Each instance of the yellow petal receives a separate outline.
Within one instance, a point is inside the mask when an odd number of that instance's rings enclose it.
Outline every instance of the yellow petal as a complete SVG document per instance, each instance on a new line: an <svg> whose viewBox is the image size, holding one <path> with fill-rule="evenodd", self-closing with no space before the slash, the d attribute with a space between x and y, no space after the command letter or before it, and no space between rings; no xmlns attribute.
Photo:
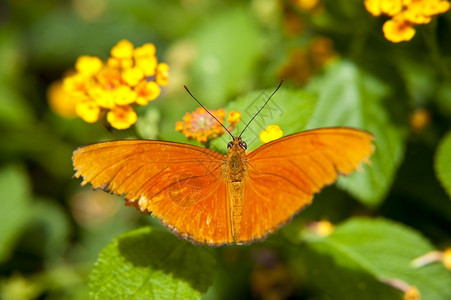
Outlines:
<svg viewBox="0 0 451 300"><path fill-rule="evenodd" d="M283 132L278 125L268 125L267 128L260 133L260 139L263 143L267 143L271 141L275 140L283 136Z"/></svg>

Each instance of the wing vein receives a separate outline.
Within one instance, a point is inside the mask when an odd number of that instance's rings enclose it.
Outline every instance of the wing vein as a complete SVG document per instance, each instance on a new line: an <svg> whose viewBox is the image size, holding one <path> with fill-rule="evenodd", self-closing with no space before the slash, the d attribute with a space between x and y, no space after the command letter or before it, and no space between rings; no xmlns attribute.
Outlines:
<svg viewBox="0 0 451 300"><path fill-rule="evenodd" d="M171 186L177 183L179 183L186 180L195 178L199 178L210 175L211 174L218 169L221 165L219 165L214 169L212 170L208 173L200 175L194 176L189 177L178 180L166 186L159 191L155 193L155 194L150 197L151 198L155 197L157 195ZM148 181L144 184L144 185L148 183Z"/></svg>

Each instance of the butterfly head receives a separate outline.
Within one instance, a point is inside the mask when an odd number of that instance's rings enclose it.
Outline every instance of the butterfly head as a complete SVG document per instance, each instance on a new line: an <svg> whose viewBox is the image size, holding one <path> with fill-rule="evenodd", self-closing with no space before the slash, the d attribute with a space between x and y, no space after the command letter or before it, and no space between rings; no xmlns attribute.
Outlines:
<svg viewBox="0 0 451 300"><path fill-rule="evenodd" d="M233 137L233 140L229 142L227 147L229 150L233 148L234 149L240 149L245 150L247 149L247 145L246 142L241 139L241 137Z"/></svg>

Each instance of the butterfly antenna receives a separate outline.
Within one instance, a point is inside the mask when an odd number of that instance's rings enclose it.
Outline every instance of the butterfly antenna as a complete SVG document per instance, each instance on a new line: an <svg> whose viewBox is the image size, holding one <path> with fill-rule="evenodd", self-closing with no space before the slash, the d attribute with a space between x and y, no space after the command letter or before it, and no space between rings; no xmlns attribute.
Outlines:
<svg viewBox="0 0 451 300"><path fill-rule="evenodd" d="M186 85L184 85L185 90L186 90L189 94L204 110L220 124L229 134L232 138L233 140L234 136L231 133L218 119L203 106L200 102L190 91Z"/></svg>
<svg viewBox="0 0 451 300"><path fill-rule="evenodd" d="M277 88L274 91L269 97L264 104L258 111L251 119L247 124L240 134L239 137L240 137L250 124L255 118L262 110L267 104L271 99L275 93L276 93L283 83L284 80L282 79L279 84Z"/></svg>

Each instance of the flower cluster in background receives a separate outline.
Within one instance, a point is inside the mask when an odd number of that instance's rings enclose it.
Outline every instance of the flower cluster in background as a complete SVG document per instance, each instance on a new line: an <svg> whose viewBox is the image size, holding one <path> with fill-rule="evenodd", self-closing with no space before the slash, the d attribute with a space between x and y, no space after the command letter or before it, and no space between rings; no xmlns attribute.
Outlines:
<svg viewBox="0 0 451 300"><path fill-rule="evenodd" d="M364 4L368 12L369 12L374 16L379 16L383 14L390 16L392 18L383 24L383 30L385 38L390 41L395 43L403 41L408 41L412 39L416 33L414 26L421 24L426 24L430 22L434 16L448 11L450 7L450 3L445 0L365 0Z"/></svg>
<svg viewBox="0 0 451 300"><path fill-rule="evenodd" d="M300 47L293 49L291 53L289 54L287 62L279 69L279 77L300 85L307 83L308 79L324 67L337 56L333 48L333 43L331 39L324 37L319 37L310 41L307 47Z"/></svg>
<svg viewBox="0 0 451 300"><path fill-rule="evenodd" d="M209 110L210 113L216 117L216 121L204 108L199 108L191 113L186 113L183 118L183 121L176 122L175 130L184 134L187 138L196 140L201 143L206 143L212 139L220 136L226 132L220 123L218 121L224 124L226 113L225 109ZM230 125L226 128L230 131L233 130L241 118L241 114L236 111L232 111L228 114L227 121Z"/></svg>
<svg viewBox="0 0 451 300"><path fill-rule="evenodd" d="M100 58L93 56L82 56L78 58L75 67L75 72L65 77L62 83L55 83L49 90L49 102L53 109L62 116L69 116L74 113L88 123L97 122L104 112L106 115L106 119L111 126L117 129L127 129L137 121L137 115L132 105L147 105L149 101L155 100L160 95L161 87L168 85L168 65L164 63L159 63L155 55L156 50L154 44L148 43L136 48L128 40L121 40L111 49L111 56L105 64Z"/></svg>
<svg viewBox="0 0 451 300"><path fill-rule="evenodd" d="M283 28L286 35L290 37L297 37L301 34L305 32L308 25L307 19L316 16L320 15L323 11L324 7L323 3L319 0L291 0L287 1L281 1L280 4L283 15Z"/></svg>

